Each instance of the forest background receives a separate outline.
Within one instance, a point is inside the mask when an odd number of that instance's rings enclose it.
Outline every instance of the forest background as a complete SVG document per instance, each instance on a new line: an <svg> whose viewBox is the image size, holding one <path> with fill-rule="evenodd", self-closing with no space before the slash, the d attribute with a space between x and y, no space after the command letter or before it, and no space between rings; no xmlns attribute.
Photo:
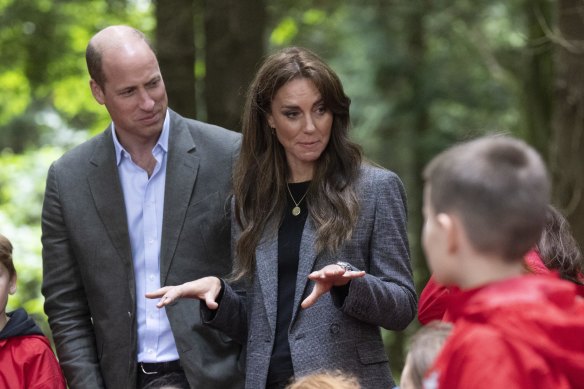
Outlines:
<svg viewBox="0 0 584 389"><path fill-rule="evenodd" d="M91 98L83 53L88 41L95 32L110 24L129 24L143 30L156 45L171 107L183 115L238 130L243 94L262 57L276 49L292 45L306 46L321 55L338 73L352 102L353 137L363 148L367 158L398 173L405 183L409 202L409 233L416 286L420 291L429 275L420 245L422 169L430 158L452 143L485 133L505 131L526 140L541 152L547 161L554 184L553 203L565 213L581 246L584 241L584 0L239 0L0 0L0 232L13 241L16 265L19 275L17 295L10 298L9 310L22 305L32 314L47 334L51 334L42 308L40 218L46 173L51 162L67 150L103 130L108 124L107 112ZM404 332L383 334L394 372L402 369L404 344L419 324L415 321Z"/></svg>

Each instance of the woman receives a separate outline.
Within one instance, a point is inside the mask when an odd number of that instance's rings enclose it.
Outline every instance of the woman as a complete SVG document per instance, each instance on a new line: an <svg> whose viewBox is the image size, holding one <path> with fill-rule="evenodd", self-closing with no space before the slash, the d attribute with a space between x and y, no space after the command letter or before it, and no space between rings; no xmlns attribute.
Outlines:
<svg viewBox="0 0 584 389"><path fill-rule="evenodd" d="M403 330L416 315L416 296L412 278L406 230L406 200L402 183L394 173L362 163L360 150L348 137L350 99L345 95L339 78L321 59L306 49L288 48L268 57L259 70L249 89L243 116L243 143L234 178L235 251L236 257L233 279L246 283L246 298L241 297L229 284L215 277L208 277L175 287L166 287L146 296L153 298L162 297L159 306L168 305L182 296L206 300L201 306L204 321L247 345L246 388L283 388L293 378L321 370L341 370L358 378L363 388L394 387L379 327L394 330Z"/></svg>

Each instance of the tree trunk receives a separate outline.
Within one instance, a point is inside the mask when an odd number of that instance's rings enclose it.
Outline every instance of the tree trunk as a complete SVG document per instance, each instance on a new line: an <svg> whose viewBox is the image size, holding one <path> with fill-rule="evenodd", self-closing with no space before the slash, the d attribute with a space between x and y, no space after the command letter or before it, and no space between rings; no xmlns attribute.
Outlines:
<svg viewBox="0 0 584 389"><path fill-rule="evenodd" d="M264 33L266 22L266 7L265 0L211 0L205 2L205 62L206 66L205 89L205 103L207 111L207 121L233 130L240 131L240 117L246 90L264 53Z"/></svg>
<svg viewBox="0 0 584 389"><path fill-rule="evenodd" d="M412 267L414 271L417 291L421 290L429 278L429 274L422 249L421 240L421 233L423 225L422 208L422 193L423 183L421 173L427 161L427 151L425 147L429 124L429 104L424 77L426 73L427 41L426 20L432 11L430 0L424 0L412 3L407 7L391 6L382 10L381 14L401 12L404 20L402 34L407 57L407 71L404 72L400 81L410 93L404 95L401 99L401 109L406 113L400 116L390 125L394 128L387 128L382 135L385 150L389 150L392 142L400 144L409 151L401 175L408 190L408 225ZM389 351L392 373L399 374L404 364L406 338L419 326L415 318L406 331L389 334L386 347ZM391 90L398 82L387 78L388 83L379 85L380 89ZM389 19L386 25L388 35L394 32ZM395 158L397 154L386 153L387 158ZM391 166L390 161L384 162L384 166ZM399 139L394 138L397 132ZM408 129L403 132L398 129Z"/></svg>
<svg viewBox="0 0 584 389"><path fill-rule="evenodd" d="M553 121L553 128L554 138L550 164L554 187L554 203L563 211L571 225L573 233L580 246L584 248L584 85L584 3L580 0L557 0L557 24L559 33L555 40L555 93Z"/></svg>
<svg viewBox="0 0 584 389"><path fill-rule="evenodd" d="M196 118L195 79L195 43L194 20L194 0L166 0L164 1L156 1L156 45L159 63L166 87L169 100L169 107L182 115L192 118Z"/></svg>
<svg viewBox="0 0 584 389"><path fill-rule="evenodd" d="M532 145L548 160L549 154L551 133L550 124L552 117L552 49L550 39L546 35L545 28L550 25L551 13L551 3L547 0L524 0L522 5L527 17L527 30L528 44L524 52L524 57L525 64L518 75L522 82L521 94L524 124L526 131L526 140Z"/></svg>

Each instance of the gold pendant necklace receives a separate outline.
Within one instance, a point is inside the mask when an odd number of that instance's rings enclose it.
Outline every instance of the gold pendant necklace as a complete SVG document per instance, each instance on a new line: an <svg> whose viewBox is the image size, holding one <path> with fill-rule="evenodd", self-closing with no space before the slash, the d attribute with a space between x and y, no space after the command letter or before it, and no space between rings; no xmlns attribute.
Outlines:
<svg viewBox="0 0 584 389"><path fill-rule="evenodd" d="M295 207L293 207L292 212L291 212L293 216L298 216L301 212L300 204L304 199L306 196L308 192L308 188L300 200L297 203L293 196L288 184L287 182L286 186L287 184L288 193L289 193L292 200L295 205Z"/></svg>

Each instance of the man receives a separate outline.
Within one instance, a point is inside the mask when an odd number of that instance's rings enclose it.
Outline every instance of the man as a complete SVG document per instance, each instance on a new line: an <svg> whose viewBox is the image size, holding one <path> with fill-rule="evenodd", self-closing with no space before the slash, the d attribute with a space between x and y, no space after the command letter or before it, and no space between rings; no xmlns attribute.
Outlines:
<svg viewBox="0 0 584 389"><path fill-rule="evenodd" d="M49 168L42 217L43 261L45 308L53 334L59 358L70 388L141 388L152 380L168 374L183 374L192 388L240 388L244 378L239 361L240 346L218 332L202 325L198 313L198 301L185 300L160 311L155 301L145 299L145 293L165 285L174 285L209 275L227 275L231 270L229 211L227 198L230 191L232 166L240 145L240 135L218 127L183 118L168 108L166 91L155 54L142 33L128 26L111 26L97 33L89 42L86 54L92 94L98 103L105 106L112 120L106 131L68 152Z"/></svg>

